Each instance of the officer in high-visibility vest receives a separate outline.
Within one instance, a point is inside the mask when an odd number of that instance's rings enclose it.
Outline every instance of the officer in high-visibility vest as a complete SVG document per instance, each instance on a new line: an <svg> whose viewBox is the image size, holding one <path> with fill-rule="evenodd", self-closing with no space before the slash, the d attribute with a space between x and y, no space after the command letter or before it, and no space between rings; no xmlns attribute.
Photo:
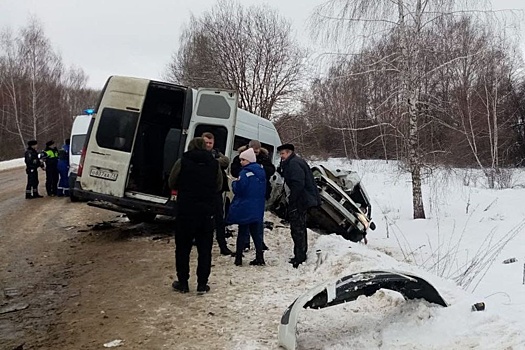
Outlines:
<svg viewBox="0 0 525 350"><path fill-rule="evenodd" d="M43 156L45 164L46 176L46 189L48 196L56 196L59 178L58 165L58 151L53 140L51 140L46 143L46 148L44 149Z"/></svg>
<svg viewBox="0 0 525 350"><path fill-rule="evenodd" d="M28 143L28 147L25 152L25 159L27 179L26 192L26 199L39 198L43 198L38 192L38 186L39 182L38 177L38 168L43 168L43 165L40 160L38 156L38 152L36 150L37 144L37 140L29 140Z"/></svg>

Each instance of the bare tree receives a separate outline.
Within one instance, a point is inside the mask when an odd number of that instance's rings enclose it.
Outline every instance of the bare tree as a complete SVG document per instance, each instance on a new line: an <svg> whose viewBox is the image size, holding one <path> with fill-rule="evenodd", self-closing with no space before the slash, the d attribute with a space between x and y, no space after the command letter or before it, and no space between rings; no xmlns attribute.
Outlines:
<svg viewBox="0 0 525 350"><path fill-rule="evenodd" d="M299 89L303 64L306 52L297 45L292 36L291 24L279 15L276 11L264 6L254 6L245 8L241 4L226 0L220 0L213 8L198 18L192 17L180 39L181 43L179 51L174 55L165 75L168 80L195 87L209 86L233 89L238 90L241 107L266 119L270 119L276 110L283 107Z"/></svg>
<svg viewBox="0 0 525 350"><path fill-rule="evenodd" d="M312 20L312 30L316 39L354 49L356 54L362 54L369 48L378 45L385 37L392 38L396 45L390 46L390 51L378 59L380 66L389 68L395 75L398 81L397 88L389 93L388 101L383 101L394 107L392 111L400 116L407 126L400 125L398 131L404 135L403 141L406 148L406 159L412 178L413 218L425 218L421 187L421 172L424 165L425 153L421 146L421 136L427 117L433 110L432 96L429 92L435 82L432 77L442 68L466 57L435 54L435 42L427 40L434 37L450 23L461 17L486 14L490 12L476 12L466 6L469 1L415 0L379 0L371 2L364 0L330 0L317 8ZM377 66L359 73L366 74L379 70Z"/></svg>
<svg viewBox="0 0 525 350"><path fill-rule="evenodd" d="M65 139L69 133L72 121L72 111L76 110L74 114L80 114L83 108L93 105L96 100L95 93L91 90L85 88L87 77L80 68L70 69L66 74L60 55L54 51L49 40L45 35L42 27L36 19L30 19L28 25L19 30L16 36L8 28L0 33L0 136L3 142L0 151L0 159L9 158L20 153L20 147L24 148L28 139Z"/></svg>

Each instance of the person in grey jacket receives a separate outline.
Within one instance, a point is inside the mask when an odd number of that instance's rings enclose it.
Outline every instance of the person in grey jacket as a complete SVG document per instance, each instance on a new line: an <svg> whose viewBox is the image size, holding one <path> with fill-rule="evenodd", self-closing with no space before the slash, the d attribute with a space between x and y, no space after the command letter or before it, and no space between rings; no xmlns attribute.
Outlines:
<svg viewBox="0 0 525 350"><path fill-rule="evenodd" d="M306 161L295 154L293 144L283 144L277 148L281 158L280 172L283 177L286 184L290 190L288 198L288 217L290 224L292 239L294 243L294 256L289 262L296 268L307 259L307 239L306 218L308 209L314 207L321 206L321 201L320 196L311 170Z"/></svg>

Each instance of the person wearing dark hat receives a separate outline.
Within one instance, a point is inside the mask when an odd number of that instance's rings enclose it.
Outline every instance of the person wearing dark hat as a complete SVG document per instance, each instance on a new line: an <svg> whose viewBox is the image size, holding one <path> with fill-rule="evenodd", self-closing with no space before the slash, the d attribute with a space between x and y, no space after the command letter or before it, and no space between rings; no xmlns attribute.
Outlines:
<svg viewBox="0 0 525 350"><path fill-rule="evenodd" d="M171 189L177 191L177 208L175 228L175 253L177 280L172 283L172 288L182 293L189 293L190 256L194 240L197 247L198 256L197 263L197 294L207 293L210 289L207 283L211 271L212 253L215 207L216 203L215 198L217 193L222 187L223 178L219 164L211 153L206 148L204 137L195 137L188 145L188 151L184 153L180 159L176 161L171 171L168 182Z"/></svg>
<svg viewBox="0 0 525 350"><path fill-rule="evenodd" d="M307 239L306 218L308 209L314 207L321 205L320 196L311 170L306 161L295 154L294 144L283 144L277 148L281 158L280 172L284 179L285 183L289 190L288 201L288 219L290 223L291 233L292 239L294 243L294 256L289 262L296 268L307 259Z"/></svg>
<svg viewBox="0 0 525 350"><path fill-rule="evenodd" d="M28 147L25 152L25 159L27 179L26 192L26 199L39 198L43 198L38 192L38 186L39 182L38 177L38 168L43 168L43 164L41 162L38 156L38 152L36 150L37 144L37 140L30 140L28 143Z"/></svg>
<svg viewBox="0 0 525 350"><path fill-rule="evenodd" d="M59 179L58 164L58 151L53 140L49 140L51 141L46 142L46 147L43 153L43 158L45 163L46 177L46 189L48 196L57 196L57 191Z"/></svg>

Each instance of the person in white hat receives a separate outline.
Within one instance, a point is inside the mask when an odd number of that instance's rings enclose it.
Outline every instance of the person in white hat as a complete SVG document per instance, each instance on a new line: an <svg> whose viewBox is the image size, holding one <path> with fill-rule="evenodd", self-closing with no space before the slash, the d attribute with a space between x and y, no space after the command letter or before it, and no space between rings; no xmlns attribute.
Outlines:
<svg viewBox="0 0 525 350"><path fill-rule="evenodd" d="M256 250L256 256L254 260L250 262L250 265L265 265L262 243L261 225L263 225L265 203L266 183L266 176L263 167L257 163L255 152L251 147L243 152L239 156L242 167L238 180L233 181L232 186L234 197L228 213L227 223L232 224L239 224L235 256L235 265L241 266L243 250L251 234Z"/></svg>

